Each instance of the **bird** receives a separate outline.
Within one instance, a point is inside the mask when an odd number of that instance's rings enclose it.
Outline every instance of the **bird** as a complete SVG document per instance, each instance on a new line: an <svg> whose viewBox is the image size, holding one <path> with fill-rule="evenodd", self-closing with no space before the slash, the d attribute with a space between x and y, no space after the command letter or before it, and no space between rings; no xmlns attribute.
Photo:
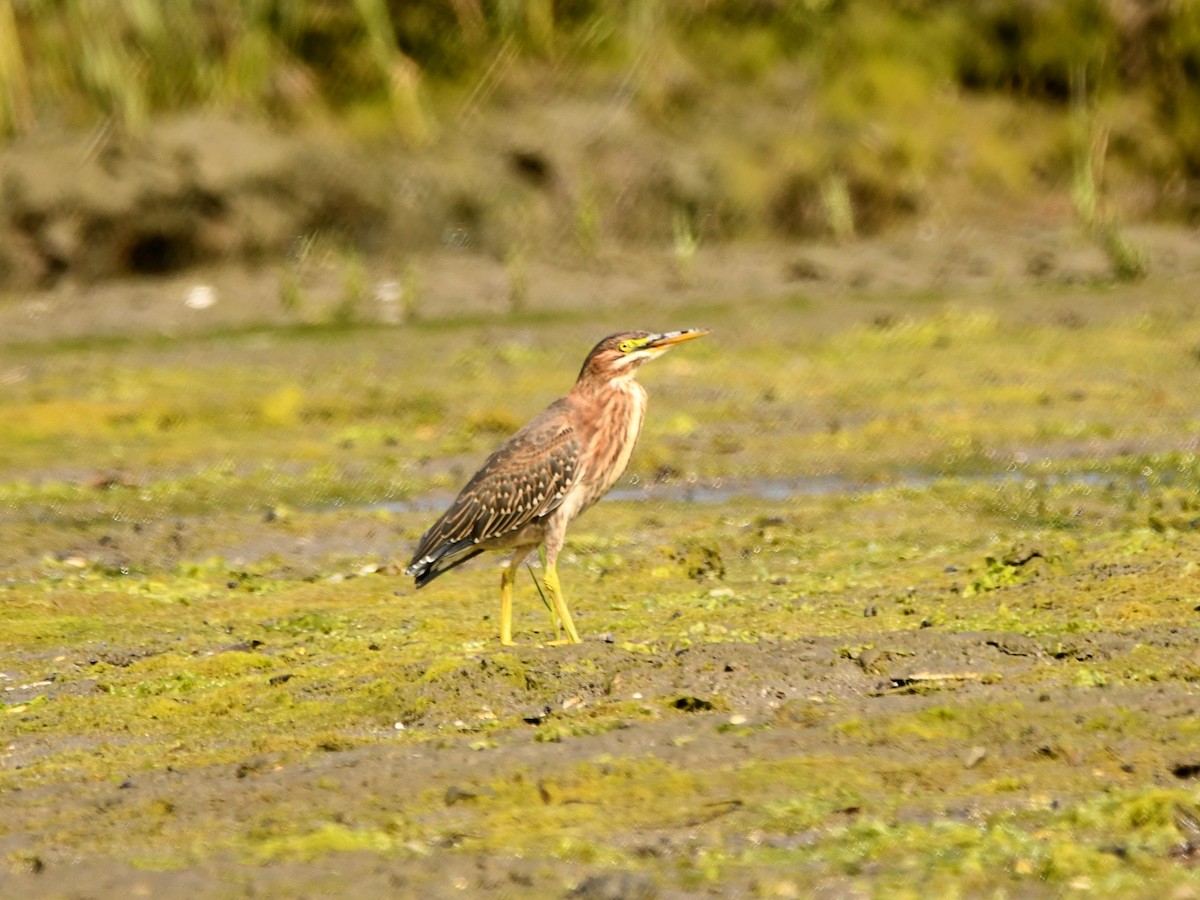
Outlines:
<svg viewBox="0 0 1200 900"><path fill-rule="evenodd" d="M405 572L414 577L417 589L485 551L509 551L509 560L501 575L500 643L512 646L512 595L518 567L537 548L544 547L543 583L556 628L564 628L567 644L581 641L561 588L556 564L570 523L609 491L625 471L642 428L648 395L635 378L641 366L678 344L704 336L708 329L692 328L665 332L627 331L604 337L589 353L570 392L547 407L491 454L437 521L424 533Z"/></svg>

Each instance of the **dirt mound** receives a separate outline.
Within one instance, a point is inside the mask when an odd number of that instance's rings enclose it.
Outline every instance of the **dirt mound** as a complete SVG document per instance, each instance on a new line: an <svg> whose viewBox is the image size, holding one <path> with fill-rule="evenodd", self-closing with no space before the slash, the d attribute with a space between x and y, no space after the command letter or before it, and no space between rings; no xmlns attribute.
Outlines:
<svg viewBox="0 0 1200 900"><path fill-rule="evenodd" d="M670 134L627 109L602 100L561 101L514 116L504 109L459 116L426 146L415 149L386 137L356 142L332 129L279 130L253 120L201 115L159 122L137 135L113 131L33 134L0 149L0 288L23 290L53 287L64 278L86 284L118 276L167 275L216 260L267 260L319 234L365 255L449 251L476 252L520 272L532 259L593 258L605 247L673 250L680 268L688 268L697 248L736 239L799 239L836 235L827 195L832 188L811 171L794 171L782 158L766 163L731 160L722 143L701 140L708 132L702 123ZM922 196L852 172L834 186L845 205L845 230L868 236L922 212ZM760 126L766 136L784 141L793 128L787 121ZM743 163L756 173L750 180L740 174Z"/></svg>
<svg viewBox="0 0 1200 900"><path fill-rule="evenodd" d="M383 173L337 140L284 134L255 123L227 119L194 117L161 124L144 135L41 135L9 146L0 156L0 197L4 203L0 229L0 284L19 289L51 285L66 274L86 282L121 274L162 275L215 258L248 258L282 249L298 236L317 230L335 230L361 241L387 220Z"/></svg>

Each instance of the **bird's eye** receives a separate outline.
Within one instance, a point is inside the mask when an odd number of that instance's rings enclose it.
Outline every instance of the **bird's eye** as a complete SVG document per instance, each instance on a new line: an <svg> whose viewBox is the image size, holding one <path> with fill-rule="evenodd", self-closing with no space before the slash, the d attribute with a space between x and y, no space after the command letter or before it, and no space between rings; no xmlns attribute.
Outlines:
<svg viewBox="0 0 1200 900"><path fill-rule="evenodd" d="M636 342L632 340L624 340L618 345L618 349L623 353L630 353L636 348Z"/></svg>

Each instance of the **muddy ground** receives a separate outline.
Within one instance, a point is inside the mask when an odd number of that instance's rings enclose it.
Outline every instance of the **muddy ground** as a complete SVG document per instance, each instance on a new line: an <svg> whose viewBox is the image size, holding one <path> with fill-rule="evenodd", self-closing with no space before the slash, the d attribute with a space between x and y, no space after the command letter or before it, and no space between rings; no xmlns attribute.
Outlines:
<svg viewBox="0 0 1200 900"><path fill-rule="evenodd" d="M497 730L494 747L471 750L470 730L431 714L419 726L450 735L433 745L384 738L358 749L331 748L300 761L250 753L236 763L180 771L169 765L98 783L28 787L9 796L8 851L24 850L30 873L5 876L7 896L343 895L460 896L486 892L536 896L870 896L886 864L865 859L845 873L829 873L824 865L787 862L787 850L818 848L827 831L876 815L871 796L850 800L810 828L763 829L758 809L772 794L723 781L740 760L784 766L798 759L821 761L808 776L820 780L824 765L903 770L909 754L920 753L922 769L988 771L993 778L1028 766L1069 771L1085 767L1102 792L1148 782L1167 790L1180 784L1180 766L1196 765L1194 745L1182 740L1147 748L1134 736L1118 741L1073 724L1132 707L1169 720L1195 715L1195 690L1173 686L1109 689L1100 700L1087 688L1063 687L1049 693L1028 681L1065 668L1054 646L1005 632L897 635L864 631L849 638L887 648L880 666L838 659L843 640L813 639L707 646L636 655L594 641L579 649L519 650L515 655L535 673L536 686L514 691L483 654L433 697L435 708L458 709L487 707L506 717L518 710L526 725ZM181 840L191 825L172 821L195 817L215 844L263 815L309 823L316 817L350 830L376 827L404 811L412 795L433 792L440 800L420 824L432 838L339 853L336 840L307 858L249 862L226 850L168 872L128 861L146 846L130 836L90 834L87 851L57 842L63 806L83 807L99 832L144 815L147 808L170 810L156 840ZM476 851L471 844L488 837L472 807L496 805L494 782L512 782L517 808L600 804L600 811L621 806L627 760L700 775L698 793L676 798L658 822L612 829L601 856L616 852L635 864L612 866L588 862L589 852L577 847L562 855L563 840L552 840L543 852ZM936 746L904 735L877 741L868 757L841 738L840 723L868 720L883 723L963 704L1023 707L1030 718L1019 734L962 736ZM623 720L607 733L539 743L538 735L565 714L634 689L660 712L646 720ZM1093 660L1126 653L1135 645L1193 648L1171 628L1081 640L1074 652ZM994 798L936 811L899 809L901 822L944 821L972 827L1014 801ZM717 877L680 873L711 852L729 856L779 849L778 861L737 866ZM601 801L575 783L580 765L617 768ZM1057 895L1063 888L1033 878L1007 886L1013 895ZM966 894L990 892L1011 873L972 874ZM563 658L594 673L585 680L559 675ZM1035 803L1052 808L1072 792L1050 790ZM1140 851L1116 844L1101 851L1117 858ZM10 751L5 762L15 768L30 757ZM922 674L961 680L921 683ZM906 774L891 789L906 792Z"/></svg>
<svg viewBox="0 0 1200 900"><path fill-rule="evenodd" d="M1188 231L1131 228L1151 263L1148 281L1114 284L1104 255L1049 207L997 223L944 221L852 244L704 246L685 265L668 247L529 261L515 304L512 266L466 247L415 254L420 302L398 319L384 284L406 278L387 253L233 263L99 282L71 276L0 302L0 381L5 397L0 604L8 625L0 641L0 892L5 896L545 896L549 897L1200 896L1197 534L1197 245ZM495 563L479 562L417 593L399 571L430 517L502 436L563 390L592 340L620 326L712 326L710 347L683 348L645 373L655 405L623 491L573 527L561 573L586 642L558 647L528 577L521 576L516 648L496 642Z"/></svg>

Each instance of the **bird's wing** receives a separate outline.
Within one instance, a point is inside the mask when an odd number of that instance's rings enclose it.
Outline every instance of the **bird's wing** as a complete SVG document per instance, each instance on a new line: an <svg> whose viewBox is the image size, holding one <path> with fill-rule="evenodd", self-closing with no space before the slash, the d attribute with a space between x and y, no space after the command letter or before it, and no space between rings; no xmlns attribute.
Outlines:
<svg viewBox="0 0 1200 900"><path fill-rule="evenodd" d="M429 569L429 578L478 553L476 546L481 542L505 536L554 510L560 504L577 477L580 447L577 436L566 415L566 400L559 400L525 426L489 457L442 516L424 535L409 567L410 573L419 575Z"/></svg>

